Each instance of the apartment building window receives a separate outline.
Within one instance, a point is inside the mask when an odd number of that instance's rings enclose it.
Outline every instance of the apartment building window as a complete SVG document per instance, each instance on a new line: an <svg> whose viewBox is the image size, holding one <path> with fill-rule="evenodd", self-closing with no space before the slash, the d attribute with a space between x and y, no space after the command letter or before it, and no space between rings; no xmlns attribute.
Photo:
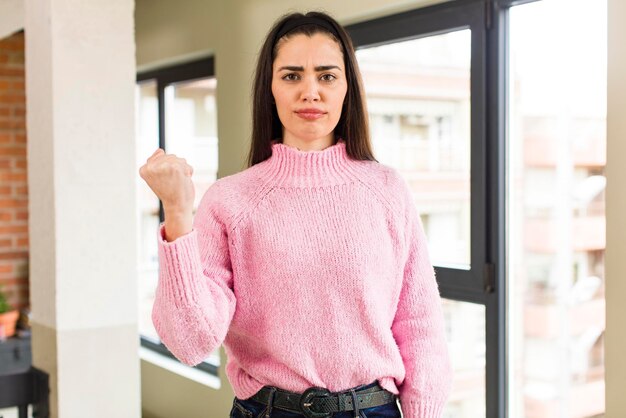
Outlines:
<svg viewBox="0 0 626 418"><path fill-rule="evenodd" d="M509 318L509 416L528 418L578 417L587 418L605 415L603 343L605 326L604 274L605 220L604 202L606 153L606 32L607 6L605 0L545 0L511 7L509 16L508 129L509 150L506 156L508 166L507 197L510 212L508 248Z"/></svg>
<svg viewBox="0 0 626 418"><path fill-rule="evenodd" d="M485 176L477 168L476 154L484 151L484 129L479 121L484 115L484 65L479 64L486 56L480 39L485 39L484 8L479 2L467 3L453 2L449 5L430 7L355 25L348 28L357 46L357 59L363 76L375 154L381 163L394 167L409 183L424 226L432 262L436 267L442 293L449 348L455 372L455 388L445 411L445 417L485 417L487 400L486 379L487 372L486 305L466 296L445 294L452 288L440 282L442 277L455 282L468 292L483 294L482 278L478 287L476 277L483 272L486 256L479 249L486 240L484 222L479 216L484 209L485 184L479 180Z"/></svg>
<svg viewBox="0 0 626 418"><path fill-rule="evenodd" d="M195 189L194 215L201 198L207 189L217 179L218 159L217 114L216 97L217 80L214 76L214 63L212 57L194 62L138 74L136 91L137 145L137 170L154 151L158 147L187 160L194 168L192 179ZM155 291L158 279L157 229L163 218L162 204L143 180L137 176L138 204L139 265L139 325L141 345L174 359L174 357L161 342L152 324L151 315ZM219 354L216 349L207 359L195 368L216 374L219 366Z"/></svg>
<svg viewBox="0 0 626 418"><path fill-rule="evenodd" d="M604 413L603 361L604 323L604 202L606 55L606 0L456 0L348 26L363 75L375 153L380 161L399 170L413 189L415 201L422 218L443 301L448 342L455 372L454 388L443 416L450 418L546 418L570 416L589 418Z"/></svg>

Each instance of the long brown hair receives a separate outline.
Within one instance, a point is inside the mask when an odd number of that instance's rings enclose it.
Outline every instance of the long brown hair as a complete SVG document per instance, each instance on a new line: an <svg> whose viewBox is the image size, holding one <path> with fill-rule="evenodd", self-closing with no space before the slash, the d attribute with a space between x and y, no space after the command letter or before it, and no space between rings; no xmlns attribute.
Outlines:
<svg viewBox="0 0 626 418"><path fill-rule="evenodd" d="M252 140L247 162L248 168L271 157L271 142L282 137L282 125L278 115L271 90L274 60L277 54L279 41L297 34L304 34L310 37L316 33L325 33L340 45L343 55L348 87L340 118L334 131L336 140L341 137L345 142L347 155L352 159L377 161L374 157L371 146L367 112L362 80L351 39L343 27L327 14L322 12L309 12L305 14L299 13L292 13L285 15L276 21L267 35L259 55L254 78L253 95L253 117ZM334 27L334 34L322 25L308 24L295 27L279 39L275 39L282 27L292 21L306 16L322 19Z"/></svg>

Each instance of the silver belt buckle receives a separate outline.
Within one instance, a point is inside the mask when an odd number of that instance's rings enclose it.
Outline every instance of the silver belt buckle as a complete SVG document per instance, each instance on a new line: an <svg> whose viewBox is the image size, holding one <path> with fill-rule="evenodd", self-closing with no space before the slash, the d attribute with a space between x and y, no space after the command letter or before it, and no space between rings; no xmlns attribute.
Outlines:
<svg viewBox="0 0 626 418"><path fill-rule="evenodd" d="M331 418L331 412L316 412L311 410L312 402L313 398L319 398L330 397L331 393L328 389L319 387L311 387L302 394L300 398L300 408L302 412L306 417L311 418Z"/></svg>

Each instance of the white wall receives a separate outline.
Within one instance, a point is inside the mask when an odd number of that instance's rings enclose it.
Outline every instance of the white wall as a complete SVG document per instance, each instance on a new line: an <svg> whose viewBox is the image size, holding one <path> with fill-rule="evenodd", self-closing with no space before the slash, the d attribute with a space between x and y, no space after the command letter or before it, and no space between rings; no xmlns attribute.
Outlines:
<svg viewBox="0 0 626 418"><path fill-rule="evenodd" d="M607 320L605 339L606 412L608 418L618 418L626 416L626 350L626 327L624 323L626 316L626 258L626 193L625 189L626 181L626 43L626 2L622 0L608 0L608 86L607 165L606 169L607 175L606 210L607 217L606 256L606 286Z"/></svg>

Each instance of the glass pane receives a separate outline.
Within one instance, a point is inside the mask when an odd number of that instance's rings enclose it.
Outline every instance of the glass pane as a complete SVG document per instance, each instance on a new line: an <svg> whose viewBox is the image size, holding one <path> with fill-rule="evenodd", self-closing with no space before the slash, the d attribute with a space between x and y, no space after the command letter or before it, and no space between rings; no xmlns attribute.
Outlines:
<svg viewBox="0 0 626 418"><path fill-rule="evenodd" d="M470 264L470 84L471 31L463 30L449 33L358 50L357 57L364 81L375 156L382 163L398 169L414 190L416 201L428 239L433 264L468 269Z"/></svg>
<svg viewBox="0 0 626 418"><path fill-rule="evenodd" d="M486 367L485 310L484 306L465 302L460 302L444 299L443 304L445 318L447 339L454 370L453 391L444 410L443 418L472 418L485 417L486 412L485 407L486 403L485 378Z"/></svg>
<svg viewBox="0 0 626 418"><path fill-rule="evenodd" d="M508 206L509 312L508 334L510 351L509 414L510 418L589 418L605 412L603 351L605 323L604 272L605 228L606 100L606 0L553 0L517 6L511 9L509 148Z"/></svg>
<svg viewBox="0 0 626 418"><path fill-rule="evenodd" d="M139 241L138 255L139 295L139 326L140 334L159 341L151 319L151 310L158 278L158 259L156 233L159 222L159 200L141 177L136 175L138 219L138 233ZM136 85L136 154L137 158L136 165L137 173L141 166L145 164L146 160L159 146L158 131L158 103L156 82L152 80Z"/></svg>
<svg viewBox="0 0 626 418"><path fill-rule="evenodd" d="M167 86L164 91L165 101L165 149L168 154L174 154L186 160L194 169L192 179L195 189L194 214L202 197L211 184L217 179L218 159L217 116L216 91L217 81L215 77L211 77L177 83ZM219 353L217 348L207 359L210 363L219 365Z"/></svg>
<svg viewBox="0 0 626 418"><path fill-rule="evenodd" d="M171 85L165 88L165 110L166 124L165 147L168 154L174 154L184 159L195 169L192 178L195 187L194 213L200 200L208 188L217 179L218 158L216 88L217 80L212 77L183 82Z"/></svg>

